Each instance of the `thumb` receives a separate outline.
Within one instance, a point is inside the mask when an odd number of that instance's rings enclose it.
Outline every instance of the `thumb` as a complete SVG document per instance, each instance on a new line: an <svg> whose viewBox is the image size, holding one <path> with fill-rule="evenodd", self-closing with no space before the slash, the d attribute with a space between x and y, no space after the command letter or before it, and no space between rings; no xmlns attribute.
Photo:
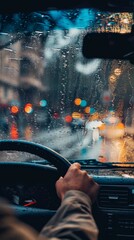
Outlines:
<svg viewBox="0 0 134 240"><path fill-rule="evenodd" d="M56 189L58 185L63 181L63 177L61 176L56 182Z"/></svg>
<svg viewBox="0 0 134 240"><path fill-rule="evenodd" d="M55 188L56 186L56 191L59 198L61 199L62 198L61 194L62 195L61 193L63 188L63 177L61 177L56 181Z"/></svg>

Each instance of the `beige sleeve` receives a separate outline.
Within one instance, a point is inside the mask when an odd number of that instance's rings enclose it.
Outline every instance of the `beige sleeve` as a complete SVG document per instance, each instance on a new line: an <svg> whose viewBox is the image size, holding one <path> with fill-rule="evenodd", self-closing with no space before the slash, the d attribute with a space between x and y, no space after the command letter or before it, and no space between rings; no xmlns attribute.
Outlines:
<svg viewBox="0 0 134 240"><path fill-rule="evenodd" d="M57 212L42 230L40 236L41 237L46 236L46 238L53 240L61 240L59 239L66 240L97 240L98 238L98 229L92 215L91 208L91 201L88 196L84 193L76 190L71 190L66 193L64 198Z"/></svg>
<svg viewBox="0 0 134 240"><path fill-rule="evenodd" d="M30 226L23 223L17 219L13 210L7 201L3 199L0 199L0 240L36 240L38 236L38 233L31 227Z"/></svg>

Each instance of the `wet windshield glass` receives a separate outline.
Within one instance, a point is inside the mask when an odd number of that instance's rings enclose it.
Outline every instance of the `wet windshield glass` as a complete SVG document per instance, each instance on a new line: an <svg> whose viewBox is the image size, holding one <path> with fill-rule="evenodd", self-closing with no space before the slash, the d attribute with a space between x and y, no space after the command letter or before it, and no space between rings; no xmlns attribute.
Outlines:
<svg viewBox="0 0 134 240"><path fill-rule="evenodd" d="M40 143L53 149L69 159L94 159L104 162L134 162L134 82L133 78L134 72L134 65L128 61L118 60L91 59L89 60L84 58L81 51L82 47L83 38L87 32L115 32L122 33L131 32L133 20L133 15L129 13L109 13L99 12L92 9L80 9L67 11L55 11L30 13L26 15L21 13L10 15L0 15L0 139L23 139Z"/></svg>

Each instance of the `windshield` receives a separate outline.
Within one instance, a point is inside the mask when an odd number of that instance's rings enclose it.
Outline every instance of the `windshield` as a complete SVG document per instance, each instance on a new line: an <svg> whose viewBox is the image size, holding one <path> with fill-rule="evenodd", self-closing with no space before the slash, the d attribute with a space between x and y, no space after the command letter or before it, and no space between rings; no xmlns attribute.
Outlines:
<svg viewBox="0 0 134 240"><path fill-rule="evenodd" d="M75 10L61 11L35 12L26 14L18 13L10 15L0 15L0 139L23 139L39 143L49 147L58 152L68 159L95 159L102 162L134 162L134 70L134 65L128 61L121 60L87 59L82 56L82 48L83 38L87 32L111 32L124 33L131 32L131 28L133 23L133 14L129 13L106 13L91 9L77 9Z"/></svg>

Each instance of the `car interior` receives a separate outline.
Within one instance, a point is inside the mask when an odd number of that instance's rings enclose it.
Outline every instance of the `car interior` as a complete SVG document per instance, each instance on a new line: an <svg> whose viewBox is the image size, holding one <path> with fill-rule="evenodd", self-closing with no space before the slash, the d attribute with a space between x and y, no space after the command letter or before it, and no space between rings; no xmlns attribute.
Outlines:
<svg viewBox="0 0 134 240"><path fill-rule="evenodd" d="M68 0L67 2L59 0L41 1L23 1L5 0L0 2L0 153L0 197L7 199L14 210L17 217L40 232L43 227L55 213L60 205L60 201L56 193L55 184L57 179L65 174L72 163L79 162L82 169L87 171L100 186L98 197L92 208L93 215L99 230L99 240L134 240L134 24L134 1L108 0Z"/></svg>

